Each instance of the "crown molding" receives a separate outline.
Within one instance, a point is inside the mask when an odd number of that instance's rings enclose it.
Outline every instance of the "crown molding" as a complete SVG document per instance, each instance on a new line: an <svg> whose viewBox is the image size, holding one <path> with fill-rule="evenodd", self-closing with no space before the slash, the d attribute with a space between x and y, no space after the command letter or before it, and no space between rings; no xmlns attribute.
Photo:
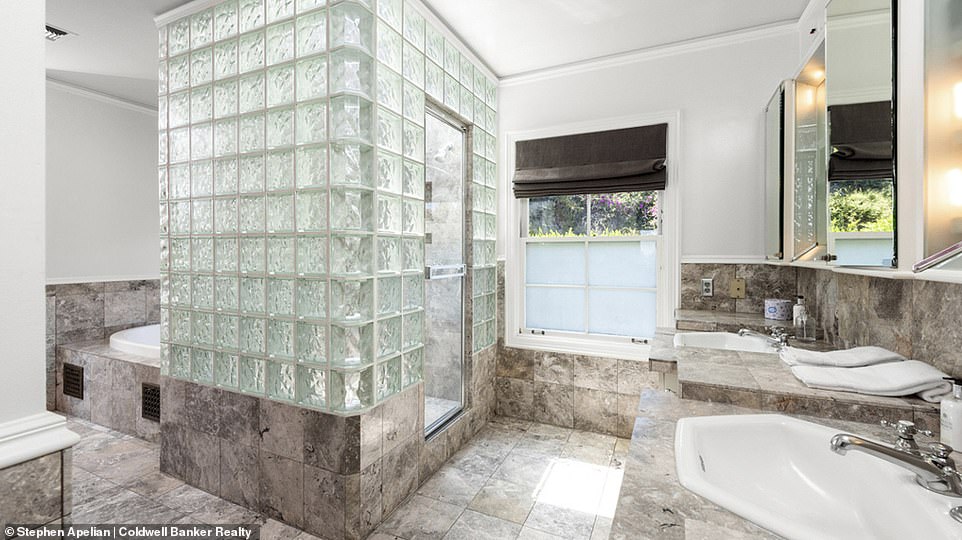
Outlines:
<svg viewBox="0 0 962 540"><path fill-rule="evenodd" d="M630 64L706 50L790 34L794 35L797 31L798 20L790 20L745 29L640 49L521 73L500 78L500 86L508 87Z"/></svg>
<svg viewBox="0 0 962 540"><path fill-rule="evenodd" d="M84 87L52 78L48 76L45 83L50 87L58 89L66 92L113 105L129 110L145 114L156 116L158 112L157 108L152 108L146 105L128 100L115 96L97 91Z"/></svg>

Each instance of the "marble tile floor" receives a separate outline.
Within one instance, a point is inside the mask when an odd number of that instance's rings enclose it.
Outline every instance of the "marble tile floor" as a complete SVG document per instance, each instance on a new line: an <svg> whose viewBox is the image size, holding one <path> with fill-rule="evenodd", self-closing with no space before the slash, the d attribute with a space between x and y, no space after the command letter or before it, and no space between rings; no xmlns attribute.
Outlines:
<svg viewBox="0 0 962 540"><path fill-rule="evenodd" d="M501 417L496 417L382 523L369 540L411 540L434 539L457 540L591 540L608 538L620 489L629 443L627 439Z"/></svg>

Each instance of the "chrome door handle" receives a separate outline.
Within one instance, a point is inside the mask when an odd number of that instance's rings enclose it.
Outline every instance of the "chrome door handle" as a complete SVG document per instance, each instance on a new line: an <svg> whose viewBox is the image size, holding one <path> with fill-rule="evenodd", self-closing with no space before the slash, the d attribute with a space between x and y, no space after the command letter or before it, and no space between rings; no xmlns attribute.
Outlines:
<svg viewBox="0 0 962 540"><path fill-rule="evenodd" d="M431 265L425 267L425 279L429 280L446 279L450 278L463 277L466 272L466 265L462 264L456 265Z"/></svg>

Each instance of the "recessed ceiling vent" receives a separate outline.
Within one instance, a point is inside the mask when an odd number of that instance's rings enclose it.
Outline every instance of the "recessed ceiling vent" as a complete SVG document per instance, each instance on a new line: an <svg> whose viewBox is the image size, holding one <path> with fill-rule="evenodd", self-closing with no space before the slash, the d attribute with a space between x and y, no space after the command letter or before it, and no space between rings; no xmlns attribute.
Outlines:
<svg viewBox="0 0 962 540"><path fill-rule="evenodd" d="M46 29L46 39L53 42L71 34L71 33L65 30L48 25L45 25Z"/></svg>

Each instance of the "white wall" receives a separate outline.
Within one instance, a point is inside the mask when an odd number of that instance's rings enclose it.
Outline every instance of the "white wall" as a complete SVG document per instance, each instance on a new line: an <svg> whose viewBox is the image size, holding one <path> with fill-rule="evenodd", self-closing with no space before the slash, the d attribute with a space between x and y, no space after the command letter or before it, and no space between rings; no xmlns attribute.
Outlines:
<svg viewBox="0 0 962 540"><path fill-rule="evenodd" d="M740 39L715 39L712 47L682 47L680 54L647 54L629 62L600 62L590 69L567 70L502 82L499 106L501 144L506 132L529 130L577 122L674 110L681 111L680 156L668 156L680 166L681 222L681 260L717 258L734 260L764 257L764 107L780 80L793 76L798 57L798 33L792 24L778 30L746 34ZM501 216L506 216L505 205L512 204L509 171L501 171ZM502 223L500 234L517 229L511 224ZM503 240L498 255L504 257Z"/></svg>
<svg viewBox="0 0 962 540"><path fill-rule="evenodd" d="M156 113L65 89L50 82L47 89L47 204L47 282L61 282L155 278L159 275L158 249L157 118Z"/></svg>

